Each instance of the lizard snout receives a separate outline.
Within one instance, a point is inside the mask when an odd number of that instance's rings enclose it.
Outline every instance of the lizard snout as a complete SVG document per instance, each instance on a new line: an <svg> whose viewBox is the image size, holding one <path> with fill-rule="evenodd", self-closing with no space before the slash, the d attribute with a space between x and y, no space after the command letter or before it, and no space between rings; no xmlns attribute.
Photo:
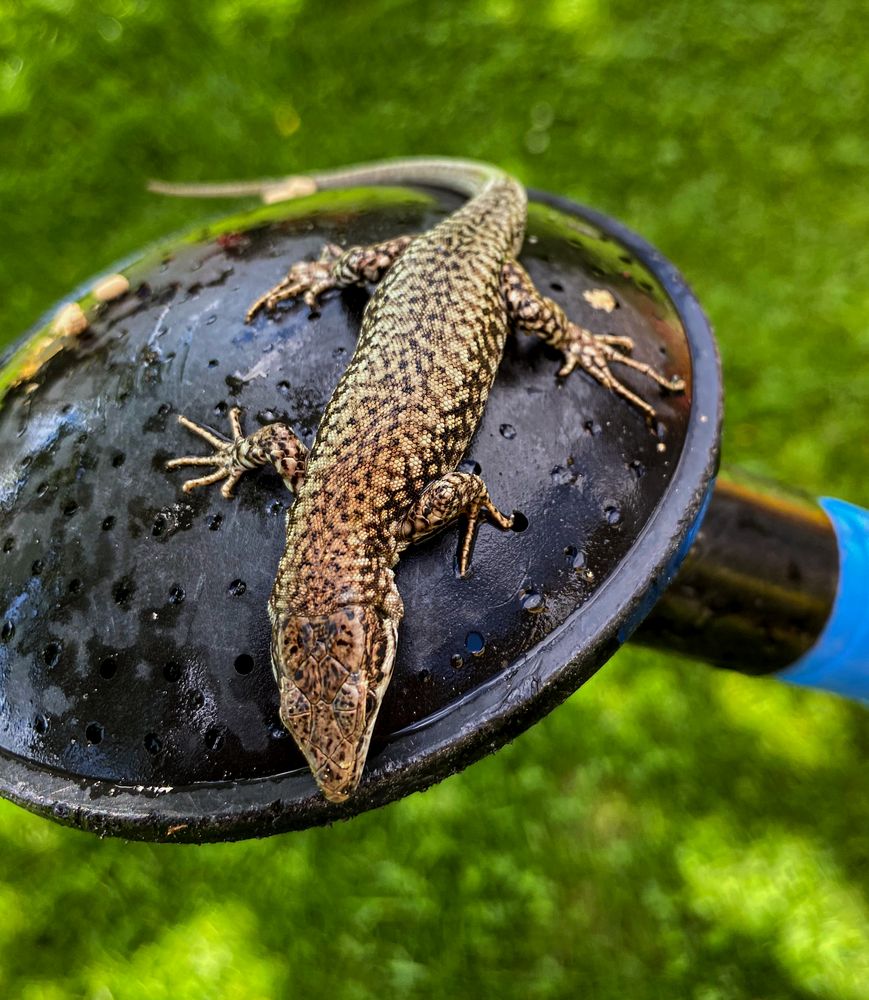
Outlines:
<svg viewBox="0 0 869 1000"><path fill-rule="evenodd" d="M275 621L272 644L272 659L281 694L280 718L301 749L324 795L332 801L343 802L358 784L362 774L375 720L392 673L395 655L397 623L374 607L351 604L324 615L288 615Z"/></svg>

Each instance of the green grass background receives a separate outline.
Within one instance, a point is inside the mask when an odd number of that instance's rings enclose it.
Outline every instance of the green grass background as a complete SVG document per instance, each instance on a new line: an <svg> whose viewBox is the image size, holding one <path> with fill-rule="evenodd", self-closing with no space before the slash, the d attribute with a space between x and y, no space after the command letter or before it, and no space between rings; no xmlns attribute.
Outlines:
<svg viewBox="0 0 869 1000"><path fill-rule="evenodd" d="M465 154L498 162L531 184L569 195L620 217L678 262L705 304L720 337L727 389L726 460L807 488L869 504L865 475L869 422L867 44L865 7L856 0L812 4L783 0L576 0L439 2L271 0L87 0L0 0L0 342L8 342L73 285L150 240L203 217L213 206L156 200L142 191L147 176L195 179L251 177L406 153ZM196 848L103 842L0 804L0 996L28 1000L64 998L454 997L864 1000L869 993L869 726L863 710L838 700L627 649L565 705L507 749L435 789L333 828L242 844Z"/></svg>

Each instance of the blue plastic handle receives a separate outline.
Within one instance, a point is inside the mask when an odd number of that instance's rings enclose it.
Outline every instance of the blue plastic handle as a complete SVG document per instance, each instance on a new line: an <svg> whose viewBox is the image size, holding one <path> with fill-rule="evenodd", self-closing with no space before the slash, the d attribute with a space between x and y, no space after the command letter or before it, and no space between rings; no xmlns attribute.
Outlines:
<svg viewBox="0 0 869 1000"><path fill-rule="evenodd" d="M778 677L791 683L828 690L869 704L869 511L838 499L824 498L819 502L832 522L837 537L839 556L839 577L836 595L829 618L815 645L794 664L779 673Z"/></svg>

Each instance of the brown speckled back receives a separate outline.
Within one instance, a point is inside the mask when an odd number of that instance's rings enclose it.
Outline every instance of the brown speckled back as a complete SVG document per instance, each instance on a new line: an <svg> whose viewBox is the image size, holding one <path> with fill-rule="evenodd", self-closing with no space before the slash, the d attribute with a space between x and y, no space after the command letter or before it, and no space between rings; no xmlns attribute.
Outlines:
<svg viewBox="0 0 869 1000"><path fill-rule="evenodd" d="M521 248L525 222L525 191L516 181L503 176L429 232L414 239L377 288L366 309L357 348L325 412L310 456L306 479L288 516L286 553L281 562L272 597L272 608L316 615L350 603L379 605L394 592L391 569L398 555L397 525L427 485L457 466L477 426L503 352L509 322L499 280L503 263Z"/></svg>

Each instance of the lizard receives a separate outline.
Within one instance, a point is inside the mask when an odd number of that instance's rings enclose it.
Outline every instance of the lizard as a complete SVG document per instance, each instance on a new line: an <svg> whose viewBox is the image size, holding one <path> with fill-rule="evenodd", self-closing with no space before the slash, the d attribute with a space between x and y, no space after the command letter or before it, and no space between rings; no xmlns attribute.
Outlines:
<svg viewBox="0 0 869 1000"><path fill-rule="evenodd" d="M494 505L481 476L457 468L478 426L511 328L534 334L563 353L562 378L579 368L652 420L656 410L613 375L613 363L635 369L668 391L682 391L684 380L669 378L630 356L630 338L590 331L571 321L557 303L539 292L518 259L525 233L527 195L521 183L499 168L469 160L408 158L280 179L228 185L150 185L162 193L203 196L259 194L267 203L335 188L376 184L410 184L445 188L465 196L464 204L426 233L399 236L370 246L325 246L317 260L293 263L282 280L253 303L244 318L251 324L261 313L272 314L280 302L302 299L313 311L324 293L354 285L377 285L364 310L357 346L328 403L310 450L285 422L273 422L245 436L238 407L229 412L230 439L180 414L179 423L213 447L210 455L187 455L169 460L167 469L205 465L213 470L183 483L185 492L222 482L221 493L229 499L243 474L271 464L295 496L286 518L286 542L269 600L272 669L280 691L280 717L303 754L323 795L332 802L344 802L359 785L377 715L392 674L403 605L392 573L403 550L462 518L465 523L458 550L457 573L467 576L475 534L483 520L508 531L517 521Z"/></svg>

